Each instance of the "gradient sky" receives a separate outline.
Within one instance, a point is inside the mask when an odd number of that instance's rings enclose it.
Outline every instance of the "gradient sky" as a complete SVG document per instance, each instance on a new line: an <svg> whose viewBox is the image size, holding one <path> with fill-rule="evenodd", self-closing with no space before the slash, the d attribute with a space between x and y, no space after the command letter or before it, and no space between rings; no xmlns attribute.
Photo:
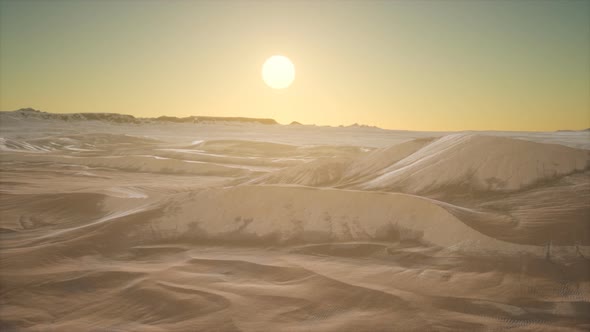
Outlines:
<svg viewBox="0 0 590 332"><path fill-rule="evenodd" d="M294 121L332 125L361 123L394 129L425 130L539 130L578 129L590 127L590 1L526 1L350 1L346 2L264 1L74 1L0 1L0 111L31 107L50 112L118 112L142 117L195 115L269 117L283 123ZM261 79L261 65L273 54L287 55L296 65L297 78L290 88L278 91L268 88Z"/></svg>

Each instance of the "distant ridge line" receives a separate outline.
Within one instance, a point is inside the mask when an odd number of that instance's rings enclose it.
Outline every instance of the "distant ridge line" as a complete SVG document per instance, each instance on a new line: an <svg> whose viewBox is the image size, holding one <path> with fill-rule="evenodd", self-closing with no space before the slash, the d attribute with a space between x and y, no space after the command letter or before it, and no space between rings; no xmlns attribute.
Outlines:
<svg viewBox="0 0 590 332"><path fill-rule="evenodd" d="M203 116L174 117L172 116L162 116L155 118L151 118L151 120L159 121L174 122L186 122L190 123L213 122L217 121L238 122L255 123L271 125L274 124L278 124L275 119L265 118L259 118L237 117L225 117Z"/></svg>
<svg viewBox="0 0 590 332"><path fill-rule="evenodd" d="M13 111L7 111L1 113L11 113L24 118L31 118L53 120L71 121L94 120L121 123L142 123L155 121L160 122L189 123L224 122L255 123L267 125L279 124L276 120L268 118L229 117L201 116L176 117L172 116L162 116L154 118L137 118L132 115L113 113L53 113L45 112L31 108L23 108Z"/></svg>

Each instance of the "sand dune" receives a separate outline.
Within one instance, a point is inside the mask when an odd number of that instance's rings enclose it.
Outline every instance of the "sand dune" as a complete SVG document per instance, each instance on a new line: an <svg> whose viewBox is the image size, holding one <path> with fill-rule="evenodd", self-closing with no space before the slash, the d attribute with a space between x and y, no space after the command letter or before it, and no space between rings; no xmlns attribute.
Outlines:
<svg viewBox="0 0 590 332"><path fill-rule="evenodd" d="M297 149L297 146L267 142L236 140L213 140L211 141L205 141L193 146L195 147L213 153L221 153L231 155L245 155L243 154L252 155L275 155L279 156L290 155Z"/></svg>
<svg viewBox="0 0 590 332"><path fill-rule="evenodd" d="M65 156L55 155L38 157L26 155L16 155L10 158L15 161L36 162L49 162L73 164L104 168L115 169L132 172L172 173L183 174L206 175L214 176L233 175L243 175L249 172L244 168L232 167L219 164L208 163L190 160L185 160L171 159L154 156L145 155L127 156L109 156L91 157Z"/></svg>
<svg viewBox="0 0 590 332"><path fill-rule="evenodd" d="M349 185L352 183L362 182L367 179L373 179L378 175L383 173L386 168L392 165L415 152L431 141L432 139L427 138L423 139L418 139L391 146L386 148L377 149L369 153L366 150L365 153L349 155L345 157L327 157L319 158L310 162L271 173L254 181L254 183L279 184L295 184L307 186L326 186Z"/></svg>
<svg viewBox="0 0 590 332"><path fill-rule="evenodd" d="M83 135L78 134L74 135L68 135L50 136L24 140L0 137L0 151L23 152L37 152L70 151L86 151L90 152L95 151L100 151L101 148L125 147L130 145L134 148L156 143L156 141L148 138L114 134L93 134Z"/></svg>
<svg viewBox="0 0 590 332"><path fill-rule="evenodd" d="M484 235L467 226L443 208L430 200L403 194L386 194L298 187L256 186L242 186L228 189L210 189L190 194L185 199L175 198L168 209L175 212L167 214L152 225L158 232L172 236L193 236L222 243L226 241L261 243L268 241L276 243L318 242L370 240L384 241L413 240L444 247L478 251L517 251L542 253L543 249L530 246L513 245ZM192 220L186 223L179 223L178 220Z"/></svg>
<svg viewBox="0 0 590 332"><path fill-rule="evenodd" d="M437 189L446 185L463 185L478 190L517 190L541 181L554 178L587 169L590 164L590 153L585 150L574 149L557 145L535 143L514 139L466 134L446 136L439 139L393 165L382 175L362 187L369 189L381 189L389 187L401 187L408 192L419 192Z"/></svg>
<svg viewBox="0 0 590 332"><path fill-rule="evenodd" d="M0 331L277 331L453 331L462 330L583 331L589 328L590 293L589 156L584 133L416 133L360 127L334 128L248 124L134 123L77 119L72 121L0 115L0 265Z"/></svg>
<svg viewBox="0 0 590 332"><path fill-rule="evenodd" d="M371 190L399 191L411 193L426 193L444 190L452 186L462 187L463 191L512 191L524 189L542 181L548 181L590 168L590 151L557 145L529 142L517 139L469 134L456 134L434 140L421 139L377 150L367 155L358 157L353 160L328 158L315 161L309 164L283 170L265 176L257 181L258 183L281 184L295 184L315 186L351 186L358 189Z"/></svg>
<svg viewBox="0 0 590 332"><path fill-rule="evenodd" d="M350 158L337 157L339 158L326 157L292 167L288 167L262 176L250 182L256 184L288 184L318 187L330 187L335 186L341 182L347 167L351 160Z"/></svg>

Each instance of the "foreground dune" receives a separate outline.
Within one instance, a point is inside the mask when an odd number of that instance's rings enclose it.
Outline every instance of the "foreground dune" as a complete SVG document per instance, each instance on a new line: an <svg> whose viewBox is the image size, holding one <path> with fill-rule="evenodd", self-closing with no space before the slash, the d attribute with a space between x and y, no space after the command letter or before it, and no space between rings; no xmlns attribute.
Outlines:
<svg viewBox="0 0 590 332"><path fill-rule="evenodd" d="M458 249L505 252L539 252L538 248L512 244L494 239L472 229L435 202L420 197L403 194L370 193L359 191L353 191L296 187L254 186L242 186L226 189L210 189L189 194L186 198L176 197L168 208L172 211L155 223L154 228L163 233L177 232L181 235L190 235L220 242L229 241L260 243L267 241L278 243L360 241L386 241L415 240L442 247L453 247ZM184 224L177 220L192 221Z"/></svg>

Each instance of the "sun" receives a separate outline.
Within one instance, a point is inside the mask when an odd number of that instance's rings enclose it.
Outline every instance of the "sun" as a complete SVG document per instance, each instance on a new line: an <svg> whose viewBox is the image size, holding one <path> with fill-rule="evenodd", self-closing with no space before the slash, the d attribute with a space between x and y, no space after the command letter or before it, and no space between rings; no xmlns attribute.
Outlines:
<svg viewBox="0 0 590 332"><path fill-rule="evenodd" d="M280 55L274 55L266 60L262 68L262 77L265 83L270 87L274 89L285 89L291 85L295 78L295 67L288 57Z"/></svg>

